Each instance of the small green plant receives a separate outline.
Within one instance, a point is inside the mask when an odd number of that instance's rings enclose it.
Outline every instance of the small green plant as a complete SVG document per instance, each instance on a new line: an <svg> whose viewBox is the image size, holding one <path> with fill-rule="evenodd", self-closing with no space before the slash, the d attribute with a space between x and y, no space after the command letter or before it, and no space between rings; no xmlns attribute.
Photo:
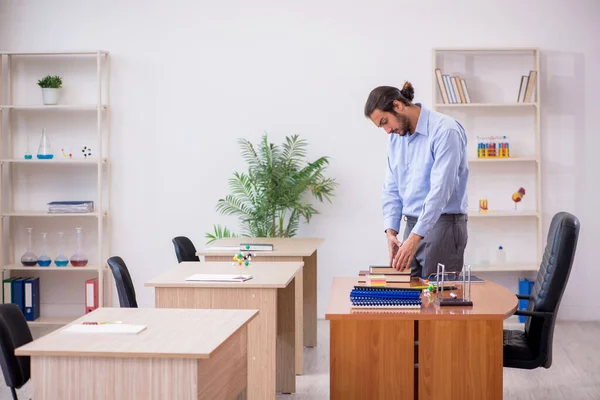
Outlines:
<svg viewBox="0 0 600 400"><path fill-rule="evenodd" d="M306 197L310 194L319 201L331 200L336 183L334 179L325 177L324 172L329 163L328 157L321 157L311 162L305 161L307 142L296 135L286 137L282 146L269 142L265 133L257 149L246 139L239 139L242 150L242 155L249 166L248 173L234 172L233 177L229 179L230 194L217 201L217 211L224 215L237 215L241 224L241 237L291 237L296 235L301 221L309 222L312 216L318 213ZM226 227L215 225L213 232L205 234L209 244L220 238L238 236Z"/></svg>
<svg viewBox="0 0 600 400"><path fill-rule="evenodd" d="M38 80L37 84L42 88L61 88L62 86L62 80L60 76L55 76L47 75L47 76L39 80Z"/></svg>

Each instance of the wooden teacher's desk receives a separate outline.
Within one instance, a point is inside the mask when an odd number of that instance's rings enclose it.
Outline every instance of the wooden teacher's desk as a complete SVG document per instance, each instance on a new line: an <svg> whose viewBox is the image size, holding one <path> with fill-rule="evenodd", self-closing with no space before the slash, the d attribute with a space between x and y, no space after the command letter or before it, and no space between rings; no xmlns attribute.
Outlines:
<svg viewBox="0 0 600 400"><path fill-rule="evenodd" d="M350 302L349 295L354 285L358 285L358 278L334 278L325 318L330 320L330 399L434 399L463 400L472 399L501 400L503 393L503 320L514 314L518 304L516 296L506 288L489 281L471 284L472 307L441 307L423 297L423 307L419 309L387 309L379 310L353 309ZM394 287L408 287L420 284L415 283L393 284Z"/></svg>
<svg viewBox="0 0 600 400"><path fill-rule="evenodd" d="M64 327L16 349L16 356L31 356L31 379L36 400L112 399L116 400L187 399L229 399L244 398L247 385L247 351L248 323L257 316L258 310L182 310L147 308L99 308ZM84 321L120 321L124 324L144 325L145 329L138 333L85 333L65 332L69 327L80 324Z"/></svg>
<svg viewBox="0 0 600 400"><path fill-rule="evenodd" d="M276 393L294 393L296 389L295 360L295 277L302 268L302 262L264 263L253 261L249 267L226 266L221 262L183 262L168 270L144 285L155 288L155 304L157 308L206 308L229 309L259 309L258 316L249 324L248 339L248 384L247 395L248 399L276 399ZM195 274L251 274L253 278L244 282L210 282L186 281L186 278Z"/></svg>
<svg viewBox="0 0 600 400"><path fill-rule="evenodd" d="M204 256L205 261L224 261L231 262L234 255L240 253L239 249L240 243L262 243L273 244L273 251L256 251L256 256L251 261L256 262L272 262L293 261L304 262L303 272L296 277L296 330L297 360L302 360L301 354L304 346L314 348L317 344L317 249L325 239L319 238L244 238L226 238L215 241L213 245L197 252L197 256ZM297 374L303 374L303 366L300 362L296 367Z"/></svg>

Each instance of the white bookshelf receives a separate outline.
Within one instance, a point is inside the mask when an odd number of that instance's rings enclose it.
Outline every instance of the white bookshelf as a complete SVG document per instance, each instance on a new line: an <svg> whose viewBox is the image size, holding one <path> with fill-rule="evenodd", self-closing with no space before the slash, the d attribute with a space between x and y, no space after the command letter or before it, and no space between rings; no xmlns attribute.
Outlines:
<svg viewBox="0 0 600 400"><path fill-rule="evenodd" d="M540 56L538 48L434 48L432 56L433 109L456 118L465 127L468 137L469 189L469 240L464 260L472 265L472 270L478 273L489 272L524 275L529 277L538 270L542 255L544 234L542 230L540 118ZM478 137L506 136L510 145L510 158L477 158L477 141ZM459 93L454 103L445 101L438 83L437 68L445 75L458 77L465 80L469 101ZM530 102L521 101L519 94L521 76L528 75L531 70L538 71ZM516 212L510 196L521 187L525 187L526 193ZM499 264L493 259L494 249L501 245L505 248L507 262ZM479 213L479 198L488 198L489 209L487 213Z"/></svg>
<svg viewBox="0 0 600 400"><path fill-rule="evenodd" d="M109 105L110 57L107 51L74 51L70 52L0 52L0 213L2 221L0 232L0 269L3 279L10 277L39 277L41 311L38 320L29 322L30 326L49 327L64 325L85 314L85 280L98 277L98 306L110 305L110 276L105 262L110 252L109 208L110 204L110 109ZM69 259L76 249L75 227L83 227L83 249L89 261L85 267L55 267L54 260L58 254L57 233L64 232L65 254ZM47 253L53 261L49 267L25 267L19 261L27 246L27 235L24 227L33 227L33 252L39 257L41 250L41 232L47 232ZM64 81L58 105L44 105L37 81L47 75L60 75ZM94 212L77 214L63 213L48 213L47 202L63 200L94 200ZM41 127L46 127L54 155L54 159L37 159L36 155L41 134ZM92 148L93 155L87 158L78 153L81 142ZM27 138L33 159L24 159ZM61 148L68 148L73 158L64 157Z"/></svg>

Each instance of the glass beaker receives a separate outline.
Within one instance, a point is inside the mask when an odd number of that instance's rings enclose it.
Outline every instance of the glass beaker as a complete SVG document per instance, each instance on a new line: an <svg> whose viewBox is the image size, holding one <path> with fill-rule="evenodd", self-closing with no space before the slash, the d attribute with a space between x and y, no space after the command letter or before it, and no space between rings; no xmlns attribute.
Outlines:
<svg viewBox="0 0 600 400"><path fill-rule="evenodd" d="M21 263L25 266L32 267L37 265L37 256L31 251L32 245L32 232L33 228L27 228L28 236L28 246L26 252L22 255L21 259Z"/></svg>
<svg viewBox="0 0 600 400"><path fill-rule="evenodd" d="M47 233L43 232L42 235L42 251L39 257L38 258L38 265L42 267L47 267L51 264L51 260L49 256L47 254Z"/></svg>
<svg viewBox="0 0 600 400"><path fill-rule="evenodd" d="M32 159L32 155L30 149L30 138L28 133L26 136L26 151L24 155L24 158L28 160Z"/></svg>
<svg viewBox="0 0 600 400"><path fill-rule="evenodd" d="M77 250L75 254L71 257L70 262L73 267L82 267L87 265L88 260L82 249L82 228L76 228L77 242Z"/></svg>
<svg viewBox="0 0 600 400"><path fill-rule="evenodd" d="M40 159L52 159L53 155L50 142L46 133L46 128L42 129L42 135L40 141L40 143L38 149L37 158Z"/></svg>
<svg viewBox="0 0 600 400"><path fill-rule="evenodd" d="M63 267L68 265L69 261L69 260L64 253L64 233L62 232L58 232L59 238L58 243L59 241L59 251L58 255L54 261L55 265L58 267Z"/></svg>

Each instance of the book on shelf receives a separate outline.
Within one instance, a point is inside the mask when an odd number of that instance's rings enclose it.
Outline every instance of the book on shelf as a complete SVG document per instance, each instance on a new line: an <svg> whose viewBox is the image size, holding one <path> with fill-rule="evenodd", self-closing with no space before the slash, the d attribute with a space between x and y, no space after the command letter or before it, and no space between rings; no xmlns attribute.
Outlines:
<svg viewBox="0 0 600 400"><path fill-rule="evenodd" d="M54 201L47 204L49 213L90 213L94 211L94 201Z"/></svg>
<svg viewBox="0 0 600 400"><path fill-rule="evenodd" d="M435 72L441 96L444 104L466 104L471 103L470 97L465 80L459 76L451 76L447 74L443 74L439 68L435 68Z"/></svg>
<svg viewBox="0 0 600 400"><path fill-rule="evenodd" d="M392 273L388 274L371 273L367 270L359 271L359 276L358 283L367 283L370 279L383 277L387 283L407 283L411 281L410 272L407 273L393 274Z"/></svg>
<svg viewBox="0 0 600 400"><path fill-rule="evenodd" d="M521 80L517 100L518 103L530 103L535 101L533 96L536 83L537 79L537 71L531 69L529 75L525 75L521 76Z"/></svg>

